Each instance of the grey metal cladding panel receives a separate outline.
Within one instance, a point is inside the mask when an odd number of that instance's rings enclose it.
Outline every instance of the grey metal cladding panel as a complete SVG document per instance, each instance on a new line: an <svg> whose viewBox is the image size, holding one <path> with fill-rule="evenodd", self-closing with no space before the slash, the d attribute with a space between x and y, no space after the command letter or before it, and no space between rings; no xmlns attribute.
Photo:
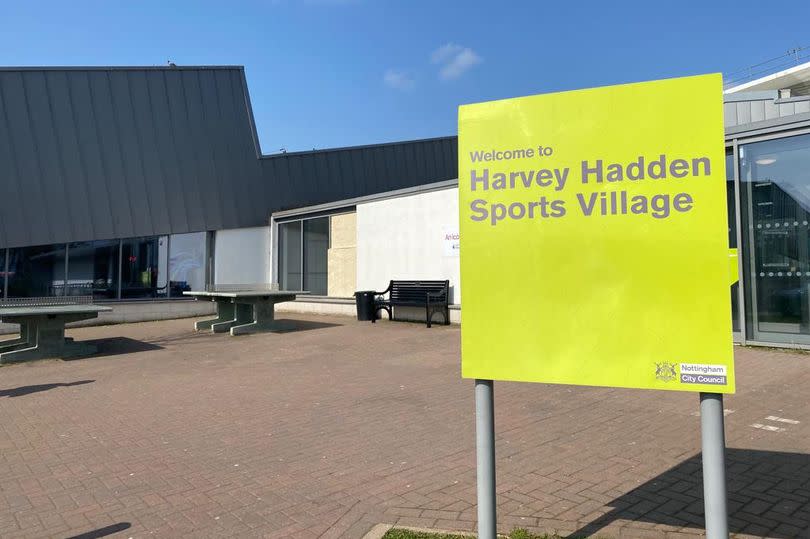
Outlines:
<svg viewBox="0 0 810 539"><path fill-rule="evenodd" d="M764 101L751 101L750 104L750 114L752 123L766 120L765 119L765 112Z"/></svg>
<svg viewBox="0 0 810 539"><path fill-rule="evenodd" d="M223 228L234 228L239 226L240 222L239 216L247 214L244 202L245 196L244 188L241 182L238 188L229 179L231 164L225 149L226 129L221 110L220 99L218 94L216 80L212 71L196 71L202 101L203 121L205 126L204 133L213 163L214 171L219 188L222 205L221 223Z"/></svg>
<svg viewBox="0 0 810 539"><path fill-rule="evenodd" d="M413 180L416 182L422 183L424 179L430 177L428 173L426 148L427 143L423 142L411 145L414 154L415 172Z"/></svg>
<svg viewBox="0 0 810 539"><path fill-rule="evenodd" d="M122 152L111 93L110 81L107 72L87 72L91 92L95 125L100 146L100 153L102 172L107 181L108 191L108 199L107 203L113 216L114 232L113 237L130 237L135 235L132 213L127 185L130 180L123 164Z"/></svg>
<svg viewBox="0 0 810 539"><path fill-rule="evenodd" d="M190 71L181 71L180 75L186 105L189 140L194 150L194 162L197 184L193 187L199 192L203 211L203 217L206 229L213 230L225 228L223 217L225 210L225 205L212 148L211 142L205 132L206 126L204 119L203 103L199 83L196 72Z"/></svg>
<svg viewBox="0 0 810 539"><path fill-rule="evenodd" d="M377 175L376 177L377 162L380 158L380 148L373 148L364 154L360 154L360 150L356 150L355 161L359 161L363 169L363 181L362 185L367 185L376 190L377 184Z"/></svg>
<svg viewBox="0 0 810 539"><path fill-rule="evenodd" d="M795 110L794 103L781 103L778 105L779 111L779 116L782 117L789 116L795 114Z"/></svg>
<svg viewBox="0 0 810 539"><path fill-rule="evenodd" d="M151 120L152 138L146 143L155 153L158 170L164 189L160 194L164 197L167 209L170 228L173 233L181 233L190 231L183 178L179 163L180 158L177 147L172 117L172 112L169 107L168 97L164 74L160 72L153 73L144 71L150 107L152 114Z"/></svg>
<svg viewBox="0 0 810 539"><path fill-rule="evenodd" d="M385 167L384 158L384 148L380 147L373 148L364 156L364 163L366 170L366 185L375 192L381 191L380 186L380 171Z"/></svg>
<svg viewBox="0 0 810 539"><path fill-rule="evenodd" d="M299 155L283 157L287 162L289 168L290 188L287 200L287 204L294 205L297 200L307 200L311 195L303 190L309 183L304 179L303 158ZM310 190L313 190L314 184L311 184ZM303 206L308 204L300 204Z"/></svg>
<svg viewBox="0 0 810 539"><path fill-rule="evenodd" d="M736 102L737 110L737 119L739 124L745 124L750 123L751 119L750 108L749 102Z"/></svg>
<svg viewBox="0 0 810 539"><path fill-rule="evenodd" d="M796 102L795 105L795 114L798 114L810 112L810 101L804 101L802 102Z"/></svg>
<svg viewBox="0 0 810 539"><path fill-rule="evenodd" d="M444 141L444 145L448 147L445 154L451 161L446 164L446 171L444 179L446 180L458 178L458 164L459 160L458 147L458 140L455 136L453 139Z"/></svg>
<svg viewBox="0 0 810 539"><path fill-rule="evenodd" d="M403 163L400 157L401 153L401 147L395 146L385 146L386 150L384 158L385 168L385 175L381 180L383 187L383 191L392 190L396 189L396 186L403 184L402 179L405 175L403 173Z"/></svg>
<svg viewBox="0 0 810 539"><path fill-rule="evenodd" d="M42 174L39 168L38 153L33 135L27 96L22 74L17 71L3 75L3 98L7 129L16 159L18 190L20 203L26 208L26 220L9 227L9 242L7 246L17 246L22 244L15 240L21 236L26 237L26 244L50 243L51 229L49 225L52 218L50 209L44 196L44 188Z"/></svg>
<svg viewBox="0 0 810 539"><path fill-rule="evenodd" d="M304 207L321 203L347 199L457 178L457 142L454 137L434 140L409 142L327 151L318 151L268 157L261 160L265 180L278 196L270 205L271 211Z"/></svg>
<svg viewBox="0 0 810 539"><path fill-rule="evenodd" d="M90 121L92 117L87 79L84 73L50 71L45 73L51 98L54 130L56 135L66 191L66 203L70 210L70 216L72 223L72 239L112 236L112 219L109 211L106 184L103 177L101 189L94 187L99 177L98 168L98 145L95 135L88 141L88 134L93 135L95 130Z"/></svg>
<svg viewBox="0 0 810 539"><path fill-rule="evenodd" d="M64 241L75 233L72 227L72 207L64 202L68 199L68 183L60 166L59 143L55 136L51 102L44 71L24 73L23 78L27 94L33 138L37 155L37 163L41 176L45 204L49 212L50 235L42 239L44 243Z"/></svg>
<svg viewBox="0 0 810 539"><path fill-rule="evenodd" d="M21 191L22 176L19 171L18 158L15 141L7 119L9 106L8 101L5 97L4 77L0 77L0 243L0 247L15 246L28 243L29 239L29 229L27 224L32 216L28 217L26 210L27 206L23 203Z"/></svg>
<svg viewBox="0 0 810 539"><path fill-rule="evenodd" d="M737 125L736 103L732 102L725 102L724 105L724 126L729 127Z"/></svg>
<svg viewBox="0 0 810 539"><path fill-rule="evenodd" d="M250 107L248 92L243 71L233 73L233 86L238 89L237 95L241 100L236 102L238 126L242 131L242 137L244 141L241 145L245 159L248 164L248 169L252 175L258 187L258 191L261 195L261 205L262 219L267 220L266 208L273 204L276 194L272 191L271 186L264 181L263 171L261 161L257 158L260 153L257 136L254 131L254 121Z"/></svg>
<svg viewBox="0 0 810 539"><path fill-rule="evenodd" d="M351 151L341 151L339 152L329 152L327 155L327 162L330 175L335 175L340 181L332 180L330 184L333 193L338 197L342 198L343 193L348 191L355 192L358 187L358 177L353 167Z"/></svg>
<svg viewBox="0 0 810 539"><path fill-rule="evenodd" d="M263 165L271 167L270 174L264 182L265 186L272 190L276 195L273 201L279 208L286 207L291 203L291 195L293 191L293 187L289 170L289 158L277 158L268 160Z"/></svg>
<svg viewBox="0 0 810 539"><path fill-rule="evenodd" d="M225 138L227 155L229 163L227 167L228 183L246 207L240 218L253 220L262 215L267 216L263 208L268 202L263 188L256 158L245 107L237 105L244 100L244 90L241 85L240 72L218 70L213 72L217 86L217 92L220 99L220 113L228 128L222 132ZM236 188L240 184L245 185L243 189Z"/></svg>
<svg viewBox="0 0 810 539"><path fill-rule="evenodd" d="M312 155L305 157L302 156L298 157L299 164L302 174L296 182L299 189L305 186L308 188L306 194L313 203L317 203L324 200L322 194L324 191L324 187L320 181L316 169L316 161Z"/></svg>
<svg viewBox="0 0 810 539"><path fill-rule="evenodd" d="M145 193L150 211L152 234L166 234L172 231L168 201L168 187L159 152L159 145L166 145L167 141L158 139L158 132L155 126L155 112L152 106L147 76L153 76L157 73L147 75L147 71L134 71L126 73L129 80L131 101L134 114L133 130L136 136L138 155L138 168L142 171Z"/></svg>
<svg viewBox="0 0 810 539"><path fill-rule="evenodd" d="M372 152L364 152L358 149L345 153L342 167L351 178L351 184L356 192L361 190L363 186L369 184L370 181L369 168L367 164L372 158Z"/></svg>
<svg viewBox="0 0 810 539"><path fill-rule="evenodd" d="M110 181L105 164L105 158L99 131L91 84L87 72L66 72L72 112L72 121L76 131L77 156L84 173L88 197L89 212L94 230L92 235L85 238L114 238L118 232L111 202L111 192Z"/></svg>
<svg viewBox="0 0 810 539"><path fill-rule="evenodd" d="M89 194L84 176L84 171L78 158L78 150L76 139L75 125L72 118L67 79L63 72L41 72L50 108L45 110L48 119L45 131L47 135L46 151L41 152L40 158L50 161L50 171L45 174L56 196L63 195L62 199L56 203L65 209L55 218L68 220L61 228L62 238L58 234L53 238L58 241L72 237L92 237L94 230L91 222L88 202Z"/></svg>
<svg viewBox="0 0 810 539"><path fill-rule="evenodd" d="M182 80L182 71L162 71L165 87L168 112L173 135L172 140L175 151L175 160L180 180L177 186L182 195L186 212L188 230L207 230L205 215L206 208L203 204L203 192L200 188L199 169L199 161L197 155L197 149L194 144L195 134L190 127L186 98ZM207 204L211 199L210 195L205 197Z"/></svg>
<svg viewBox="0 0 810 539"><path fill-rule="evenodd" d="M774 119L779 117L779 106L771 100L766 100L768 101L764 101L765 117L766 120Z"/></svg>
<svg viewBox="0 0 810 539"><path fill-rule="evenodd" d="M347 158L346 152L329 152L323 154L323 168L321 172L325 177L327 185L327 196L334 200L339 200L344 192L349 191L354 191L354 178L350 168L341 166L341 162Z"/></svg>
<svg viewBox="0 0 810 539"><path fill-rule="evenodd" d="M402 173L400 177L401 187L410 187L414 185L418 185L418 164L415 162L416 156L414 145L410 144L404 144L399 146L398 159L399 169Z"/></svg>
<svg viewBox="0 0 810 539"><path fill-rule="evenodd" d="M426 169L426 177L439 177L442 173L441 169L438 165L438 160L437 158L438 152L436 144L425 144Z"/></svg>
<svg viewBox="0 0 810 539"><path fill-rule="evenodd" d="M276 161L279 174L275 183L267 183L275 193L278 193L278 199L274 202L280 207L288 207L292 204L296 193L295 178L292 172L292 164L290 158L283 158Z"/></svg>
<svg viewBox="0 0 810 539"><path fill-rule="evenodd" d="M143 160L141 142L137 127L137 116L146 112L135 109L132 93L136 91L132 86L133 73L127 71L109 71L108 76L110 81L111 95L114 109L113 117L119 140L122 165L126 171L126 186L135 235L146 236L155 234L154 224L157 212L153 212L153 201L159 194L151 192L147 183Z"/></svg>
<svg viewBox="0 0 810 539"><path fill-rule="evenodd" d="M266 222L268 215L268 207L273 205L276 194L271 190L271 186L264 180L262 164L257 157L259 151L256 145L257 141L253 129L253 119L249 110L249 98L243 70L229 70L233 95L233 105L235 109L235 113L232 119L239 135L238 140L238 147L246 168L246 173L251 179L257 194L255 199L257 207L258 217L261 222Z"/></svg>

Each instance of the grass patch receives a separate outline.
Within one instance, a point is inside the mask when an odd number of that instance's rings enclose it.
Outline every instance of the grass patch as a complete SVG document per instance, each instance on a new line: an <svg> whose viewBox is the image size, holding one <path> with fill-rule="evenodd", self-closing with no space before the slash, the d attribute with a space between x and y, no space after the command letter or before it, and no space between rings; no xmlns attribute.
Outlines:
<svg viewBox="0 0 810 539"><path fill-rule="evenodd" d="M419 532L402 529L393 528L384 535L382 539L471 539L470 535L447 534L439 533ZM539 535L530 533L523 529L516 529L507 536L500 536L509 539L562 539L560 535L554 534L550 535L546 534Z"/></svg>

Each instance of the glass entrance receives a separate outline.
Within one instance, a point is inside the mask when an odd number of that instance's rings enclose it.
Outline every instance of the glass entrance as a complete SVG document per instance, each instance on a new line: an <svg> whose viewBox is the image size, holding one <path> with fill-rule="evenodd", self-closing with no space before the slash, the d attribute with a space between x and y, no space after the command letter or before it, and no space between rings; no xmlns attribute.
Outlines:
<svg viewBox="0 0 810 539"><path fill-rule="evenodd" d="M740 194L742 210L746 312L745 320L748 339L758 341L810 344L810 134L745 144L739 147Z"/></svg>
<svg viewBox="0 0 810 539"><path fill-rule="evenodd" d="M736 196L734 178L734 157L733 148L727 148L725 165L726 169L727 208L729 249L737 252L738 257L739 253L737 230L737 211ZM740 307L740 297L739 282L735 282L730 288L733 338L735 342L742 342Z"/></svg>

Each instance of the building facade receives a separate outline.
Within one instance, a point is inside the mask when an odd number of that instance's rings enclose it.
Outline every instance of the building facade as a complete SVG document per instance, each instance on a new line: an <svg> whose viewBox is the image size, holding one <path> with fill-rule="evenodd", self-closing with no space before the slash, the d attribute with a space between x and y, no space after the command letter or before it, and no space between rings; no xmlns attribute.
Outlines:
<svg viewBox="0 0 810 539"><path fill-rule="evenodd" d="M462 284L459 279L457 145L455 137L263 156L258 143L244 71L241 67L168 67L164 68L11 68L0 71L0 283L3 297L92 294L99 301L154 304L181 299L182 291L211 285L278 282L282 288L311 290L313 297L284 307L302 311L352 313L354 290L384 289L391 278L450 279L453 321L460 320ZM810 94L810 67L804 65L728 89L725 94L729 246L739 252L740 281L728 293L736 341L810 348ZM156 307L182 314L182 308Z"/></svg>

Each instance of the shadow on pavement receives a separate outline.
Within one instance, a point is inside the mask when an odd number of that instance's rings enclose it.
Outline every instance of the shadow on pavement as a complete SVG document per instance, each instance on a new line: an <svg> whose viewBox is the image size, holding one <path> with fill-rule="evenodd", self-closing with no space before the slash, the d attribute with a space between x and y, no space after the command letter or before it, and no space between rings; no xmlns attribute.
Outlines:
<svg viewBox="0 0 810 539"><path fill-rule="evenodd" d="M72 358L65 358L64 361L71 361L85 359L89 357L94 358L119 355L133 353L159 350L164 347L155 344L125 337L111 337L91 340L81 341L82 344L92 345L97 347L98 351L91 356Z"/></svg>
<svg viewBox="0 0 810 539"><path fill-rule="evenodd" d="M805 454L728 448L726 452L728 493L729 532L766 536L778 539L791 539L810 536L810 455ZM644 522L688 528L704 529L701 455L697 454L608 504L614 508L610 512L573 533L569 537L590 536L617 520Z"/></svg>
<svg viewBox="0 0 810 539"><path fill-rule="evenodd" d="M115 524L77 535L66 538L68 539L96 539L108 536L130 528L131 524L128 522L122 522Z"/></svg>
<svg viewBox="0 0 810 539"><path fill-rule="evenodd" d="M24 386L10 389L0 390L0 397L17 397L39 392L46 391L59 387L67 387L87 384L95 382L95 380L82 380L68 383L55 383Z"/></svg>
<svg viewBox="0 0 810 539"><path fill-rule="evenodd" d="M321 329L333 327L342 327L344 324L322 322L318 321L291 319L276 319L276 321L284 325L282 329L271 331L274 333L285 333Z"/></svg>

